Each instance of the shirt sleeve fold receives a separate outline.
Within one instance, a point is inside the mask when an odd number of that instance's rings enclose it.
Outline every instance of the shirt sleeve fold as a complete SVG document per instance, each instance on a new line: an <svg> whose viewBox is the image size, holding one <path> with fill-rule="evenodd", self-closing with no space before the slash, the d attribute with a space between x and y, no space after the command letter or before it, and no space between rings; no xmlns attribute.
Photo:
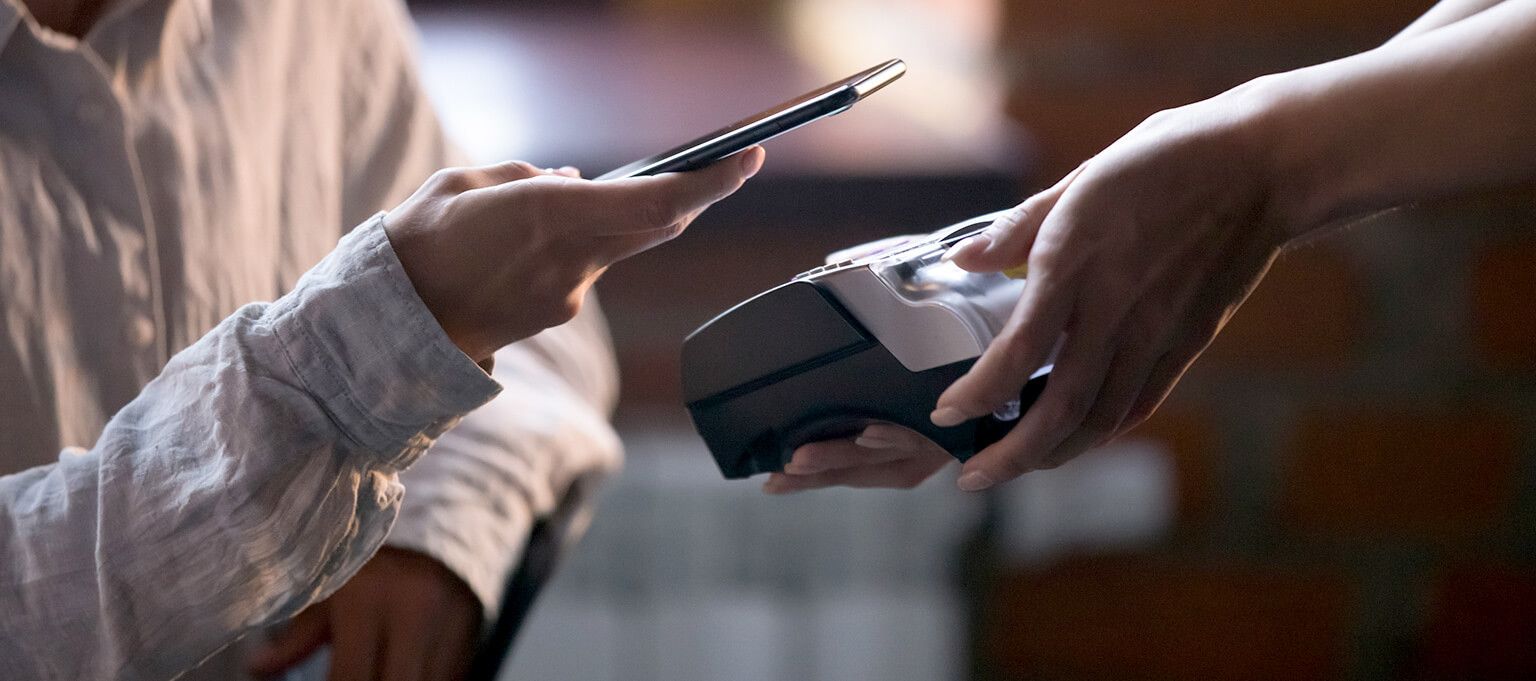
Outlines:
<svg viewBox="0 0 1536 681"><path fill-rule="evenodd" d="M333 591L357 570L383 541L398 509L402 488L396 476L461 416L496 396L499 385L451 343L420 301L388 243L379 215L350 234L286 296L270 304L248 304L173 359L137 397L113 417L91 450L66 451L56 463L0 478L0 613L0 677L33 679L171 679L252 629L284 619Z"/></svg>
<svg viewBox="0 0 1536 681"><path fill-rule="evenodd" d="M604 324L593 300L575 321L499 351L493 375L506 387L499 396L467 416L433 445L430 456L401 476L407 490L399 518L386 543L417 551L437 559L463 580L478 597L488 620L496 616L506 579L520 559L533 522L552 513L573 484L600 480L619 470L623 448L607 419L617 390L617 375Z"/></svg>

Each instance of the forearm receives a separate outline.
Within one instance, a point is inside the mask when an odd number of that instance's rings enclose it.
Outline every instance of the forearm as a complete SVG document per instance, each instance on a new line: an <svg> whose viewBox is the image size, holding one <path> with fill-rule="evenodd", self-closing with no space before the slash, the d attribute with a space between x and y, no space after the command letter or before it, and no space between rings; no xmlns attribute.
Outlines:
<svg viewBox="0 0 1536 681"><path fill-rule="evenodd" d="M1536 44L1536 0L1509 0L1470 18L1411 40L1395 43L1345 59L1262 79L1239 91L1258 100L1259 124L1265 131L1273 197L1272 215L1294 236L1402 204L1526 182L1536 177Z"/></svg>
<svg viewBox="0 0 1536 681"><path fill-rule="evenodd" d="M434 328L389 251L380 226L350 237L290 294L270 305L249 305L176 357L142 393L114 417L90 452L64 455L59 463L0 479L0 624L0 656L20 678L171 678L252 628L286 616L341 585L384 540L401 495L396 477L444 427L494 394L495 385Z"/></svg>
<svg viewBox="0 0 1536 681"><path fill-rule="evenodd" d="M1408 26L1390 39L1388 44L1407 40L1455 23L1503 2L1505 0L1441 0Z"/></svg>

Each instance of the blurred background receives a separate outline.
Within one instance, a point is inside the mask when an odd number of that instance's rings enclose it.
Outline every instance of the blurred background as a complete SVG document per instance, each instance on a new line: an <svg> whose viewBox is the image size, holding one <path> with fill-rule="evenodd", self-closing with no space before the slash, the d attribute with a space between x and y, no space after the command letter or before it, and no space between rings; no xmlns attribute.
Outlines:
<svg viewBox="0 0 1536 681"><path fill-rule="evenodd" d="M1257 75L1335 58L1376 45L1432 4L1427 0L1139 0L593 0L415 1L428 86L452 135L477 161L522 158L543 165L577 164L593 176L890 57L907 59L910 75L851 112L772 142L764 175L667 246L617 266L599 286L619 349L626 390L617 420L629 448L629 467L606 491L594 526L543 598L504 678L636 681L878 679L1536 679L1536 237L1536 202L1515 192L1399 211L1288 254L1158 416L1131 439L981 497L954 492L952 471L911 492L832 491L769 499L752 483L722 481L680 407L677 361L681 338L727 306L817 264L827 251L1007 207L1055 179L1154 111L1207 97Z"/></svg>

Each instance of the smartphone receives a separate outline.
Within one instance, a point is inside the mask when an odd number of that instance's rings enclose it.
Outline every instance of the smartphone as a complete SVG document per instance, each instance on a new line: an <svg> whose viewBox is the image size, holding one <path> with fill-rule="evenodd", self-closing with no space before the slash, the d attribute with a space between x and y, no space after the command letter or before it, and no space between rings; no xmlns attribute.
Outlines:
<svg viewBox="0 0 1536 681"><path fill-rule="evenodd" d="M788 101L773 108L659 154L625 165L595 179L603 180L695 170L813 121L845 111L859 101L901 77L907 71L904 61L893 59Z"/></svg>

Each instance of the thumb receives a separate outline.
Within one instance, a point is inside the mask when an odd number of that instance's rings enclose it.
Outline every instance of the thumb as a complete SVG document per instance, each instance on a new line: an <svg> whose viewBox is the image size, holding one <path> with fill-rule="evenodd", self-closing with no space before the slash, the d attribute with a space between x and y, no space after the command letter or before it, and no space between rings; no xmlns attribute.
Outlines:
<svg viewBox="0 0 1536 681"><path fill-rule="evenodd" d="M1086 166L1085 162L1048 189L1036 194L1002 216L983 232L952 247L946 256L961 268L976 272L991 272L1007 270L1022 265L1028 260L1042 223L1069 187Z"/></svg>
<svg viewBox="0 0 1536 681"><path fill-rule="evenodd" d="M578 192L572 192L571 199L582 202L589 215L594 210L602 218L593 222L593 235L616 235L655 231L684 222L707 207L733 193L761 169L765 156L763 148L755 146L699 170L585 183Z"/></svg>
<svg viewBox="0 0 1536 681"><path fill-rule="evenodd" d="M323 603L303 611L290 622L274 637L265 642L250 655L246 662L248 672L257 677L269 677L283 672L306 659L330 639L328 610Z"/></svg>

